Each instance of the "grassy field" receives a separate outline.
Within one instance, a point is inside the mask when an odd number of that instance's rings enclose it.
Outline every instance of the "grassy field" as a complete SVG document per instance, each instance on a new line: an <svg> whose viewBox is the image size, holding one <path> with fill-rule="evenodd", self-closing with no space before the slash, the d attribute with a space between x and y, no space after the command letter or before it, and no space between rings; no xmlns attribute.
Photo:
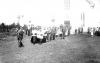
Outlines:
<svg viewBox="0 0 100 63"><path fill-rule="evenodd" d="M0 33L0 39L1 41L4 40L2 41L7 40L7 37L12 36L16 36L16 32L2 32L4 33Z"/></svg>
<svg viewBox="0 0 100 63"><path fill-rule="evenodd" d="M36 44L34 45L30 43L30 38L32 37L26 36L25 36L23 41L24 47L20 48L18 46L17 42L16 37L11 37L7 38L10 40L1 42L3 44L1 45L0 46L0 57L1 63L100 63L100 37L96 37L92 38L90 36L86 35L72 35L67 37L65 38L67 39L62 40L58 38L56 40L42 44L43 45Z"/></svg>

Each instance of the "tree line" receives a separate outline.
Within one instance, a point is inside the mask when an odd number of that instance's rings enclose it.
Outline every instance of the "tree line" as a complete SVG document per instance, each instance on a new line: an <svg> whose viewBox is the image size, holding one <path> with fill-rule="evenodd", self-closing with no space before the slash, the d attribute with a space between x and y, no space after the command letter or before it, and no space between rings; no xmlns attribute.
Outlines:
<svg viewBox="0 0 100 63"><path fill-rule="evenodd" d="M6 23L1 23L0 26L0 32L8 32L13 28L19 28L20 26L20 24L18 22L17 24L13 23L9 25L4 24Z"/></svg>

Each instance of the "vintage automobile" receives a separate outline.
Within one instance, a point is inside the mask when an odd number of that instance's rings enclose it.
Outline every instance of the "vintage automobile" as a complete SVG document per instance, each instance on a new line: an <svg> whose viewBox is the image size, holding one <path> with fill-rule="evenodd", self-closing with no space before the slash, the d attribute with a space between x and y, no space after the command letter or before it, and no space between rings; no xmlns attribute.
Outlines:
<svg viewBox="0 0 100 63"><path fill-rule="evenodd" d="M36 43L41 44L46 42L46 38L47 36L44 31L43 33L41 30L32 30L32 32L31 43L36 44Z"/></svg>

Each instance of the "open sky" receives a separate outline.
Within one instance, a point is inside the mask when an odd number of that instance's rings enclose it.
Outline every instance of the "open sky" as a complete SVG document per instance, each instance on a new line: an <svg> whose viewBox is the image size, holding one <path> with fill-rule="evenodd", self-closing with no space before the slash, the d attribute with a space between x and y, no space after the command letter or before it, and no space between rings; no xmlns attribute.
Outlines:
<svg viewBox="0 0 100 63"><path fill-rule="evenodd" d="M64 1L62 0L0 0L0 22L5 22L6 24L10 24L14 22L18 22L18 18L16 17L24 15L24 17L19 20L21 21L19 21L22 25L24 24L28 24L31 19L31 21L34 25L35 24L45 24L43 23L48 24L50 24L53 18L54 20L55 18L55 22L59 23L63 21L63 18L64 14L63 16L64 6Z"/></svg>
<svg viewBox="0 0 100 63"><path fill-rule="evenodd" d="M95 4L94 8L91 7L92 4L89 4L87 1L87 0L69 0L71 1L70 5L71 3L70 8L71 11L70 12L71 18L70 18L73 23L72 22L73 27L76 26L76 27L80 26L83 22L81 18L83 18L81 16L83 12L84 14L85 18L84 16L85 20L84 18L85 24L85 26L88 27L92 27L96 26L94 27L100 26L100 0L88 0L89 1L93 3L94 4Z"/></svg>
<svg viewBox="0 0 100 63"><path fill-rule="evenodd" d="M0 23L3 22L7 23L5 24L10 24L14 22L18 22L18 20L21 24L21 25L25 24L29 24L29 21L31 21L31 23L37 25L35 24L45 25L49 25L53 24L52 21L53 19L54 21L55 26L56 24L60 24L64 22L65 19L70 20L73 26L75 25L76 26L80 26L80 25L82 22L81 18L81 14L84 13L85 17L85 21L86 25L93 26L93 24L95 24L94 26L98 24L96 23L100 23L100 0L88 0L89 1L93 1L94 4L95 2L95 6L94 8L90 8L90 4L87 1L87 0L69 0L71 1L67 0L0 0ZM20 19L19 21L17 17L19 16L24 16L20 18ZM70 6L69 6L68 2L70 2ZM69 7L67 7L68 5Z"/></svg>

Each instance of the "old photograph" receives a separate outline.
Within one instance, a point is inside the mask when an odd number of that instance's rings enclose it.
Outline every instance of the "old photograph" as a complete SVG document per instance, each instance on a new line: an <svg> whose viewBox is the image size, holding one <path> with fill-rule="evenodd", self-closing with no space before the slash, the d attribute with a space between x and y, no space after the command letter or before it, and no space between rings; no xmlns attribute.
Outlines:
<svg viewBox="0 0 100 63"><path fill-rule="evenodd" d="M100 0L0 0L0 63L100 63L100 18Z"/></svg>

